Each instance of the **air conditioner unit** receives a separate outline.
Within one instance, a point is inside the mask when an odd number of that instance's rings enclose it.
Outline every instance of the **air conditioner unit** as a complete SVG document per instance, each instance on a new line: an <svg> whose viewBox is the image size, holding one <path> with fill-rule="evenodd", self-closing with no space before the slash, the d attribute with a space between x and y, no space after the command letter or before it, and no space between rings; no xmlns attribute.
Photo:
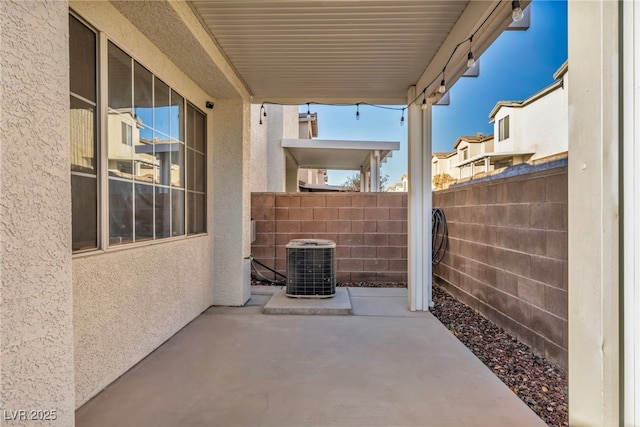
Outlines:
<svg viewBox="0 0 640 427"><path fill-rule="evenodd" d="M335 241L320 239L296 239L291 241L286 245L287 267L286 296L300 298L329 298L335 295L336 278L335 259Z"/></svg>

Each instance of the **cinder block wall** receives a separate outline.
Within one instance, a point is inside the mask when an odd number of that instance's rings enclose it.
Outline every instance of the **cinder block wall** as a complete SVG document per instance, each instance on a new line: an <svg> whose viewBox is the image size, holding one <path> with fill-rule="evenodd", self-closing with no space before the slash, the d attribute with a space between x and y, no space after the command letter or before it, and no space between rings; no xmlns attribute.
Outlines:
<svg viewBox="0 0 640 427"><path fill-rule="evenodd" d="M460 299L532 347L534 351L567 368L567 207L568 195L566 166L539 172L464 186L434 193L433 206L444 209L449 229L449 248L442 262L434 268L434 280Z"/></svg>
<svg viewBox="0 0 640 427"><path fill-rule="evenodd" d="M308 238L328 239L336 242L337 282L357 282L364 281L387 282L407 282L407 193L252 193L252 217L256 222L256 239L252 245L252 255L258 260L286 275L286 245L291 239Z"/></svg>

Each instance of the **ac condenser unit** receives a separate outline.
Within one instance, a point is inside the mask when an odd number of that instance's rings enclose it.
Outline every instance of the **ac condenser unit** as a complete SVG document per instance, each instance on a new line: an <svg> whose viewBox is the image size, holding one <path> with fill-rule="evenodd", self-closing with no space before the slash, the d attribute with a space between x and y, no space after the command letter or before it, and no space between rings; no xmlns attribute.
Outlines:
<svg viewBox="0 0 640 427"><path fill-rule="evenodd" d="M314 239L296 239L290 241L286 246L287 268L286 295L290 297L303 298L329 298L335 295L336 278L335 259L335 242L330 240Z"/></svg>

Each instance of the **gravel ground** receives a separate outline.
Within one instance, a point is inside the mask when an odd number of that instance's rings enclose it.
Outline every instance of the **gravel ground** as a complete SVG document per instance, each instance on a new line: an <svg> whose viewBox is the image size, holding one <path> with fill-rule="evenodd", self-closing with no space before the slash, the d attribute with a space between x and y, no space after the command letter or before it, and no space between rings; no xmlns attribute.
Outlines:
<svg viewBox="0 0 640 427"><path fill-rule="evenodd" d="M545 359L534 354L528 346L522 343L469 307L458 301L445 291L433 285L433 298L435 306L431 313L437 318L514 392L524 402L541 418L550 426L568 426L568 387L565 372Z"/></svg>
<svg viewBox="0 0 640 427"><path fill-rule="evenodd" d="M436 306L430 311L442 323L489 368L504 383L543 420L550 426L568 426L568 387L565 372L542 357L535 355L529 347L516 339L471 308L460 302L436 285L433 285L433 299ZM337 286L362 287L406 287L406 283L339 282ZM264 285L269 283L252 280L253 285Z"/></svg>

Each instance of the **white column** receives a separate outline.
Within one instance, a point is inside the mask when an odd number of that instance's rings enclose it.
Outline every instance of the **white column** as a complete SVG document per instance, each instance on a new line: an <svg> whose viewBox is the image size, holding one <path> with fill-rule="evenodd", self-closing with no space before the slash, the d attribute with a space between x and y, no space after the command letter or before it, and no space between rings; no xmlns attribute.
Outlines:
<svg viewBox="0 0 640 427"><path fill-rule="evenodd" d="M370 192L380 192L380 170L379 151L375 150L377 151L372 152L369 157L370 161Z"/></svg>
<svg viewBox="0 0 640 427"><path fill-rule="evenodd" d="M568 176L569 190L568 213L569 235L568 259L569 343L569 425L613 426L621 424L621 409L620 324L619 191L619 149L620 141L619 118L619 43L620 3L605 1L570 1L568 5L568 22L570 77L568 90L569 108L569 155Z"/></svg>
<svg viewBox="0 0 640 427"><path fill-rule="evenodd" d="M212 136L215 155L211 169L214 183L209 207L213 212L213 229L208 231L213 240L213 258L212 262L213 276L213 302L217 305L241 306L250 298L250 264L246 258L250 253L250 212L251 208L250 193L250 104L240 99L234 100L220 100L216 102L216 111L213 115ZM284 164L280 172L284 174Z"/></svg>
<svg viewBox="0 0 640 427"><path fill-rule="evenodd" d="M431 291L432 282L431 269L431 167L431 106L425 110L414 103L408 108L408 157L409 161L408 230L408 302L410 311L427 311L432 302ZM408 102L412 101L416 95L416 87L411 87L408 92Z"/></svg>
<svg viewBox="0 0 640 427"><path fill-rule="evenodd" d="M422 159L423 200L424 224L422 237L423 243L423 276L424 280L423 285L423 302L422 306L424 311L433 306L432 291L432 231L431 224L433 199L432 196L432 104L428 102L426 110L416 106L422 113L423 130Z"/></svg>
<svg viewBox="0 0 640 427"><path fill-rule="evenodd" d="M623 162L624 210L623 217L624 255L624 374L624 426L640 425L640 275L638 268L640 264L640 194L640 132L640 4L628 1L623 3L623 92Z"/></svg>
<svg viewBox="0 0 640 427"><path fill-rule="evenodd" d="M299 168L295 168L290 168L286 169L286 183L285 192L299 192Z"/></svg>
<svg viewBox="0 0 640 427"><path fill-rule="evenodd" d="M360 192L365 192L366 183L366 179L365 170L363 166L361 166L360 169Z"/></svg>

